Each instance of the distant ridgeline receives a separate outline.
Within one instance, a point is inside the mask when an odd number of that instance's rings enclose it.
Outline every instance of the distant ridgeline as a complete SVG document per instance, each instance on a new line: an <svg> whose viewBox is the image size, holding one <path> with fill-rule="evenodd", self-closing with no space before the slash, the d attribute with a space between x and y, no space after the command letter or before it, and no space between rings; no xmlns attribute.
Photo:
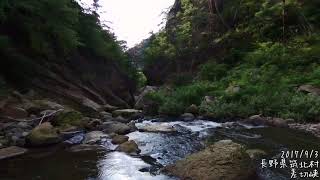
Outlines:
<svg viewBox="0 0 320 180"><path fill-rule="evenodd" d="M30 88L35 88L44 90L56 95L65 96L71 100L79 101L79 99L88 98L102 104L107 103L124 106L128 106L133 103L133 93L135 89L135 84L136 73L134 68L128 63L128 59L123 51L122 44L117 42L114 34L103 28L97 13L83 9L75 0L1 0L0 5L0 75L4 77L7 82L16 88L22 90Z"/></svg>
<svg viewBox="0 0 320 180"><path fill-rule="evenodd" d="M179 114L187 105L200 103L200 98L209 94L220 98L211 108L212 113L222 117L231 116L245 117L251 114L261 114L285 117L293 117L297 119L314 119L320 112L320 102L295 91L298 87L304 84L320 87L320 37L319 33L320 27L320 0L314 0L303 1L299 0L193 0L176 0L167 17L167 23L164 29L150 38L148 43L141 51L142 56L138 57L144 64L144 71L150 85L170 85L174 86L174 91L164 93L167 98L160 100L161 95L156 97L159 102L163 102L159 111ZM240 93L228 94L226 89L236 90ZM302 104L306 105L301 108Z"/></svg>

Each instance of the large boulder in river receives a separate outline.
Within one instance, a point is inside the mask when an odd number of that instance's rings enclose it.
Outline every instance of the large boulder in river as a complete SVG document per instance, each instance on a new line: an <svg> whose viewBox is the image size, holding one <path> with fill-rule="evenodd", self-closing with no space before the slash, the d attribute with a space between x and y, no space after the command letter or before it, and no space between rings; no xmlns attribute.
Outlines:
<svg viewBox="0 0 320 180"><path fill-rule="evenodd" d="M87 133L85 136L83 143L86 144L94 144L100 141L104 138L106 138L110 137L106 134L100 131L94 131Z"/></svg>
<svg viewBox="0 0 320 180"><path fill-rule="evenodd" d="M179 161L172 165L165 167L165 170L171 174L176 176L182 179L199 180L235 180L254 179L255 171L252 165L251 159L240 144L235 143L230 140L224 140L216 143L210 146L204 150L197 153L191 155L184 159Z"/></svg>
<svg viewBox="0 0 320 180"><path fill-rule="evenodd" d="M138 148L138 145L134 142L136 141L131 140L129 141L128 141L119 145L116 149L118 151L127 153L132 154L138 154L142 151Z"/></svg>
<svg viewBox="0 0 320 180"><path fill-rule="evenodd" d="M124 143L129 140L129 137L127 136L121 135L117 135L112 138L112 143L115 144L120 144Z"/></svg>
<svg viewBox="0 0 320 180"><path fill-rule="evenodd" d="M109 134L114 133L122 135L124 135L129 133L134 130L128 125L123 123L111 121L109 122L105 122L97 128L100 130L104 132Z"/></svg>
<svg viewBox="0 0 320 180"><path fill-rule="evenodd" d="M26 138L28 144L32 146L43 146L55 144L61 142L62 139L61 139L56 130L49 122L46 122L34 128Z"/></svg>

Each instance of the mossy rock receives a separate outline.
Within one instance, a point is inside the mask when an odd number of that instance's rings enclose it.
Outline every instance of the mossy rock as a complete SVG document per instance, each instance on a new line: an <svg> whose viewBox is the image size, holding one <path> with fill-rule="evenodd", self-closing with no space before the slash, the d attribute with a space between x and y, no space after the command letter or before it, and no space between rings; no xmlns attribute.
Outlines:
<svg viewBox="0 0 320 180"><path fill-rule="evenodd" d="M46 122L34 128L26 138L28 145L33 146L45 146L55 144L61 142L61 140L62 140L58 134L56 129L48 122Z"/></svg>
<svg viewBox="0 0 320 180"><path fill-rule="evenodd" d="M85 126L88 122L86 121L84 117L80 112L76 111L64 111L60 113L59 113L55 119L54 118L53 124L56 126L69 127L67 126L85 127Z"/></svg>

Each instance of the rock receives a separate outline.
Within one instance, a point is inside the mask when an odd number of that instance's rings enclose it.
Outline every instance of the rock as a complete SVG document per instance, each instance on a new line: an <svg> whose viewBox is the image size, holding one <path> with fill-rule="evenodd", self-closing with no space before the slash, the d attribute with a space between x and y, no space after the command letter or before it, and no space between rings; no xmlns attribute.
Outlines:
<svg viewBox="0 0 320 180"><path fill-rule="evenodd" d="M93 145L83 144L79 144L81 145L76 145L71 147L71 148L68 150L72 152L76 152L91 151L104 150L104 148L98 145Z"/></svg>
<svg viewBox="0 0 320 180"><path fill-rule="evenodd" d="M138 131L149 132L163 132L161 133L168 132L176 132L177 130L173 127L170 125L160 124L162 125L151 124L147 124L149 125L145 125L138 128L140 130Z"/></svg>
<svg viewBox="0 0 320 180"><path fill-rule="evenodd" d="M203 180L229 180L254 179L255 171L249 156L241 145L228 140L229 141L221 141L214 144L210 146L204 150L197 153L193 154L182 160L178 161L172 165L166 166L164 170L175 176L176 176L182 179Z"/></svg>
<svg viewBox="0 0 320 180"><path fill-rule="evenodd" d="M131 140L129 141L128 141L119 145L116 149L118 151L127 153L131 154L131 153L135 154L139 154L141 151L138 147L138 145L134 142L136 141Z"/></svg>
<svg viewBox="0 0 320 180"><path fill-rule="evenodd" d="M17 128L26 129L32 129L31 125L30 125L26 122L19 122L16 126Z"/></svg>
<svg viewBox="0 0 320 180"><path fill-rule="evenodd" d="M192 105L188 107L185 111L187 113L198 114L199 113L199 109L197 105L193 104Z"/></svg>
<svg viewBox="0 0 320 180"><path fill-rule="evenodd" d="M85 127L88 122L88 119L83 117L83 116L80 112L72 110L66 110L64 111L59 113L52 121L53 125L58 126L70 126Z"/></svg>
<svg viewBox="0 0 320 180"><path fill-rule="evenodd" d="M285 128L289 127L288 126L287 120L286 122L284 119L280 118L274 118L270 119L268 122L267 120L267 125L274 127Z"/></svg>
<svg viewBox="0 0 320 180"><path fill-rule="evenodd" d="M108 134L112 133L121 134L119 135L124 135L130 133L132 130L129 126L123 123L111 121L110 122L106 122L99 126L98 129Z"/></svg>
<svg viewBox="0 0 320 180"><path fill-rule="evenodd" d="M1 160L5 159L10 158L24 154L27 152L27 149L22 148L14 146L9 147L0 149L0 160Z"/></svg>
<svg viewBox="0 0 320 180"><path fill-rule="evenodd" d="M256 126L260 126L265 125L275 127L284 128L288 127L288 121L285 120L281 118L263 117L260 115L254 115L245 120L243 120L244 123L249 124Z"/></svg>
<svg viewBox="0 0 320 180"><path fill-rule="evenodd" d="M128 123L132 120L128 119L127 119L121 116L119 116L115 118L114 117L113 121L124 123Z"/></svg>
<svg viewBox="0 0 320 180"><path fill-rule="evenodd" d="M262 157L267 155L268 154L264 151L259 149L250 149L246 150L246 152L249 156L251 159L256 160L257 160Z"/></svg>
<svg viewBox="0 0 320 180"><path fill-rule="evenodd" d="M129 131L133 132L139 129L135 126L135 122L133 121L130 122L126 124L130 127L131 130Z"/></svg>
<svg viewBox="0 0 320 180"><path fill-rule="evenodd" d="M291 129L295 129L300 131L304 131L305 132L310 133L319 138L320 138L320 123L313 124L313 123L304 124L296 123L292 123L288 125Z"/></svg>
<svg viewBox="0 0 320 180"><path fill-rule="evenodd" d="M112 112L119 109L118 107L107 104L105 105L104 106L103 104L102 109L107 112Z"/></svg>
<svg viewBox="0 0 320 180"><path fill-rule="evenodd" d="M86 127L91 130L95 130L96 129L101 125L104 123L100 120L98 119L91 119L91 120L87 125Z"/></svg>
<svg viewBox="0 0 320 180"><path fill-rule="evenodd" d="M145 87L144 87L142 91L138 97L136 99L136 103L134 107L137 109L143 109L145 104L149 103L147 101L149 100L145 97L150 93L152 93L157 91L158 89L158 87L151 86L147 86Z"/></svg>
<svg viewBox="0 0 320 180"><path fill-rule="evenodd" d="M132 116L136 116L137 114L141 114L142 112L141 110L131 109L122 109L120 110L116 110L112 112L113 117L116 117L121 116L125 118L131 118Z"/></svg>
<svg viewBox="0 0 320 180"><path fill-rule="evenodd" d="M180 118L184 121L191 121L195 119L195 116L191 113L185 113L181 115Z"/></svg>
<svg viewBox="0 0 320 180"><path fill-rule="evenodd" d="M102 108L100 105L93 101L87 98L83 97L82 100L82 106L89 110L91 110L95 112L99 112Z"/></svg>
<svg viewBox="0 0 320 180"><path fill-rule="evenodd" d="M49 122L46 122L34 128L26 138L27 140L28 145L33 146L43 146L55 144L61 142L62 139L60 137L57 133L57 132Z"/></svg>
<svg viewBox="0 0 320 180"><path fill-rule="evenodd" d="M320 88L318 87L317 87L310 85L301 85L298 89L298 91L303 92L309 93L316 96L320 96Z"/></svg>
<svg viewBox="0 0 320 180"><path fill-rule="evenodd" d="M27 118L29 114L28 113L25 109L17 107L11 106L8 106L4 107L1 111L0 115L2 116L9 117L16 119L25 119Z"/></svg>
<svg viewBox="0 0 320 180"><path fill-rule="evenodd" d="M78 134L69 139L65 141L64 142L68 144L73 145L80 144L84 141L85 137L84 133L78 133Z"/></svg>
<svg viewBox="0 0 320 180"><path fill-rule="evenodd" d="M224 91L229 94L234 94L239 93L241 88L239 87L241 86L236 86L232 85L230 86Z"/></svg>
<svg viewBox="0 0 320 180"><path fill-rule="evenodd" d="M85 144L93 144L97 143L104 138L108 138L109 136L103 132L99 131L94 131L87 133L85 136L85 138L83 142Z"/></svg>
<svg viewBox="0 0 320 180"><path fill-rule="evenodd" d="M121 144L129 140L129 137L127 136L121 135L117 135L112 138L112 143L115 144Z"/></svg>
<svg viewBox="0 0 320 180"><path fill-rule="evenodd" d="M108 112L103 111L101 112L100 113L100 118L104 121L108 121L108 120L112 119L112 114Z"/></svg>
<svg viewBox="0 0 320 180"><path fill-rule="evenodd" d="M204 98L204 102L208 104L213 103L215 100L216 99L212 96L205 96Z"/></svg>
<svg viewBox="0 0 320 180"><path fill-rule="evenodd" d="M254 115L252 116L247 119L243 120L244 123L249 124L256 126L260 126L265 125L267 124L267 120L266 118L261 116L262 115Z"/></svg>

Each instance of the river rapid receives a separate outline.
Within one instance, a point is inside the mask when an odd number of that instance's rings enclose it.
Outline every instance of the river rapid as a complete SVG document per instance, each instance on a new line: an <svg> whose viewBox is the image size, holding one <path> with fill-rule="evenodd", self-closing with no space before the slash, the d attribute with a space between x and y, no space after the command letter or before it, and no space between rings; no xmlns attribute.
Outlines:
<svg viewBox="0 0 320 180"><path fill-rule="evenodd" d="M251 149L260 149L266 152L268 158L280 157L281 151L289 150L312 149L318 150L320 148L318 139L308 134L289 129L266 127L255 127L241 124L236 122L232 123L220 123L203 120L197 120L190 122L184 122L173 119L144 119L135 122L139 130L128 134L130 140L135 140L142 152L138 155L128 155L124 153L115 151L116 146L111 144L109 140L101 142L99 148L92 150L74 152L67 148L62 148L58 146L47 149L31 149L29 153L25 155L11 159L0 161L0 179L3 180L174 180L179 178L169 176L161 172L161 168L200 150L204 148L206 144L225 139L230 139L241 144ZM259 178L263 180L267 180L290 179L290 172L282 170L272 169L261 169L260 166L261 161L255 161ZM144 128L153 126L159 129L160 131L146 132Z"/></svg>

